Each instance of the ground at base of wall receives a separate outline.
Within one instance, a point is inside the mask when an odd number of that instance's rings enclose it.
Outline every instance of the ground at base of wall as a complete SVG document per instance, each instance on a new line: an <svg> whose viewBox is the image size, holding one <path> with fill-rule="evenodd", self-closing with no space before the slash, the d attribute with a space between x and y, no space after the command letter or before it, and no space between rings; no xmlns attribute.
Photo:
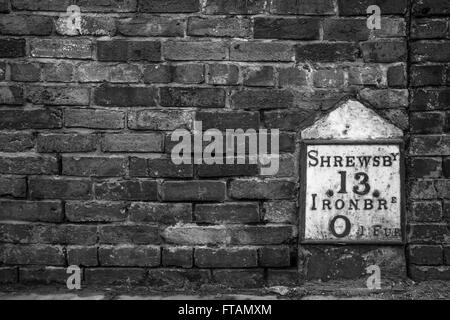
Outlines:
<svg viewBox="0 0 450 320"><path fill-rule="evenodd" d="M76 291L54 286L40 286L32 287L26 286L0 287L0 300L421 300L450 299L450 281L435 281L416 283L411 281L401 282L389 288L378 290L370 290L366 288L361 288L360 283L349 281L337 281L325 283L312 282L299 287L274 287L250 290L235 290L216 287L207 287L194 291L157 291L144 287L91 287Z"/></svg>

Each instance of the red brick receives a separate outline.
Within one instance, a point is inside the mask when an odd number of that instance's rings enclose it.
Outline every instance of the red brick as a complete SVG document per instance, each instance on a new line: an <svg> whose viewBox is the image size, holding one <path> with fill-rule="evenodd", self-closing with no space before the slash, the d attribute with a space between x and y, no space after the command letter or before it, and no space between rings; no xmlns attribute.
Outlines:
<svg viewBox="0 0 450 320"><path fill-rule="evenodd" d="M26 63L21 62L17 63L10 63L11 81L32 82L39 82L41 75L41 65L38 63Z"/></svg>
<svg viewBox="0 0 450 320"><path fill-rule="evenodd" d="M145 110L130 111L128 114L128 128L134 130L150 130L161 131L165 130L169 131L177 129L187 129L191 127L192 121L192 114L188 112L175 110L157 110L147 109Z"/></svg>
<svg viewBox="0 0 450 320"><path fill-rule="evenodd" d="M212 108L221 108L225 106L225 90L218 88L189 88L160 88L161 105L168 107L189 107Z"/></svg>
<svg viewBox="0 0 450 320"><path fill-rule="evenodd" d="M272 200L291 199L295 194L296 186L294 182L283 180L249 180L241 179L239 180L233 180L230 184L230 196L235 199L274 199Z"/></svg>
<svg viewBox="0 0 450 320"><path fill-rule="evenodd" d="M208 64L207 75L208 75L207 82L214 85L228 85L226 86L237 85L239 82L239 68L237 65L223 64Z"/></svg>
<svg viewBox="0 0 450 320"><path fill-rule="evenodd" d="M94 90L94 100L96 104L104 106L115 106L119 107L140 106L156 106L157 95L157 91L155 88L147 87L134 87L116 86L102 85L102 86Z"/></svg>
<svg viewBox="0 0 450 320"><path fill-rule="evenodd" d="M97 147L96 142L96 136L91 134L92 135L74 134L39 134L37 138L37 151L41 153L51 153L62 152L66 153L75 152L88 152L95 151Z"/></svg>
<svg viewBox="0 0 450 320"><path fill-rule="evenodd" d="M166 181L161 186L161 194L163 201L171 201L169 202L178 201L222 201L225 199L226 187L226 183L219 181L187 181L183 182L171 181Z"/></svg>
<svg viewBox="0 0 450 320"><path fill-rule="evenodd" d="M168 227L163 230L161 235L166 243L180 245L213 245L226 244L228 240L227 235L227 231L223 226L215 227L205 227L193 225L187 225L181 226Z"/></svg>
<svg viewBox="0 0 450 320"><path fill-rule="evenodd" d="M230 54L230 60L236 61L263 62L290 62L293 60L294 56L292 45L286 43L278 42L260 42L253 41L249 42L236 42L231 45Z"/></svg>
<svg viewBox="0 0 450 320"><path fill-rule="evenodd" d="M76 66L74 64L63 62L57 62L53 63L42 63L42 76L44 81L51 82L70 82L74 81L75 71Z"/></svg>
<svg viewBox="0 0 450 320"><path fill-rule="evenodd" d="M70 246L66 248L67 252L67 258L69 266L70 265L85 266L98 266L98 252L97 247L91 246L92 247L78 246Z"/></svg>
<svg viewBox="0 0 450 320"><path fill-rule="evenodd" d="M278 90L265 89L261 90L247 90L237 91L231 95L231 104L234 109L254 109L258 110L271 109L282 109L292 107L294 103L294 97L293 93L287 90Z"/></svg>
<svg viewBox="0 0 450 320"><path fill-rule="evenodd" d="M200 41L196 42L192 41L168 41L163 43L163 54L166 60L185 61L193 60L212 61L217 60L219 61L227 59L228 46L222 42Z"/></svg>
<svg viewBox="0 0 450 320"><path fill-rule="evenodd" d="M0 247L0 258L1 262L5 264L16 265L27 265L31 264L38 265L46 265L63 266L65 263L65 259L62 247L57 246L37 245L28 246L8 245L2 244Z"/></svg>
<svg viewBox="0 0 450 320"><path fill-rule="evenodd" d="M27 88L27 100L35 104L48 105L88 105L90 100L89 92L89 88L78 87L56 86L31 86Z"/></svg>
<svg viewBox="0 0 450 320"><path fill-rule="evenodd" d="M256 67L246 67L243 71L243 85L251 87L263 87L268 86L273 87L275 83L274 74L274 68L267 66L260 66Z"/></svg>
<svg viewBox="0 0 450 320"><path fill-rule="evenodd" d="M304 44L296 46L296 61L301 62L311 61L314 62L334 62L351 61L355 61L359 54L359 48L352 43L315 43L313 44Z"/></svg>
<svg viewBox="0 0 450 320"><path fill-rule="evenodd" d="M72 128L104 129L120 129L124 128L124 123L125 113L120 111L115 111L96 109L81 109L69 108L64 111L64 123L65 127Z"/></svg>

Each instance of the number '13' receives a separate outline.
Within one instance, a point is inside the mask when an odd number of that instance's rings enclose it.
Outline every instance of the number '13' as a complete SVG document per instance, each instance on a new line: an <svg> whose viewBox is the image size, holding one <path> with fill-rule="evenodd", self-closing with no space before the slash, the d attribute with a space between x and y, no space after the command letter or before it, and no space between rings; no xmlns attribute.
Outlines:
<svg viewBox="0 0 450 320"><path fill-rule="evenodd" d="M360 182L359 183L353 187L353 192L358 195L362 196L366 195L370 192L371 188L370 184L369 183L369 177L366 173L362 172L358 172L360 173L356 173L354 177L356 181ZM339 171L340 177L341 179L340 188L341 189L337 192L341 194L346 194L347 192L347 172L345 171Z"/></svg>

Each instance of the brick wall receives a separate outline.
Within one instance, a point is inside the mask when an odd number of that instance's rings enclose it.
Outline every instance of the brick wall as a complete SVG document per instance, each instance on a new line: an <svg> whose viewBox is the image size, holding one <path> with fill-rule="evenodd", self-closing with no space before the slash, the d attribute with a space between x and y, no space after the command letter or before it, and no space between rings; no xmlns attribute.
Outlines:
<svg viewBox="0 0 450 320"><path fill-rule="evenodd" d="M450 255L448 221L450 217L450 149L449 116L450 42L449 26L450 8L449 0L302 0L103 0L0 0L0 282L66 282L66 266L82 265L86 284L145 284L159 287L209 283L248 287L295 283L299 280L325 277L315 263L333 263L335 251L326 258L303 263L298 247L299 132L345 97L356 97L411 135L408 154L408 230L410 275L417 279L450 277ZM263 178L257 165L238 166L172 165L170 133L177 128L192 129L194 120L203 121L203 129L280 128L281 171L275 177ZM370 31L366 25L366 8L377 3L383 11L382 30ZM81 23L72 28L64 13L73 2L81 7ZM309 248L309 254L320 257L320 248ZM370 248L352 248L365 255Z"/></svg>

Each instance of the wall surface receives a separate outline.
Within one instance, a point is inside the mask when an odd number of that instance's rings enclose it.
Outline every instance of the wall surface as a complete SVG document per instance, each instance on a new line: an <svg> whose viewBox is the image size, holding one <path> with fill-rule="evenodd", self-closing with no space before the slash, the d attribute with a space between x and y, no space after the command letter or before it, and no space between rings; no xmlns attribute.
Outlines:
<svg viewBox="0 0 450 320"><path fill-rule="evenodd" d="M0 283L66 282L66 266L81 265L86 284L143 284L161 287L213 283L247 288L281 284L293 285L306 279L356 278L364 274L364 259L406 250L409 275L416 279L450 279L450 117L450 33L449 28L450 2L446 0L131 0L0 0ZM407 137L407 247L398 248L298 246L299 206L299 132L345 97L356 98L402 129ZM174 129L193 129L193 120L202 121L204 129L280 129L281 169L275 177L262 177L258 165L174 165L169 156L174 144L169 138ZM368 30L366 8L374 3L382 9L381 30ZM71 3L81 7L81 14L65 12Z"/></svg>

